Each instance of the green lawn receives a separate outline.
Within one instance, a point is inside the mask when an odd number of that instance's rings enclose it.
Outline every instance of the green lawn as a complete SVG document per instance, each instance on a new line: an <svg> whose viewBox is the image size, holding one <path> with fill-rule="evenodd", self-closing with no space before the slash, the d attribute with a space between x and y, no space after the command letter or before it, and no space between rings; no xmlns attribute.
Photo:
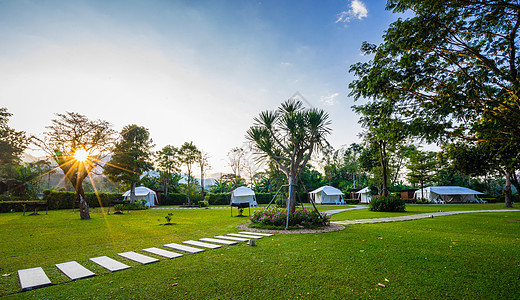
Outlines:
<svg viewBox="0 0 520 300"><path fill-rule="evenodd" d="M91 257L106 255L116 258L118 252L135 251L148 247L159 247L163 244L239 231L233 226L247 221L247 218L230 217L228 209L206 210L162 210L132 211L128 214L120 215L93 213L91 220L81 221L77 214L68 210L54 211L38 216L23 216L19 213L0 214L0 232L2 239L0 246L0 273L13 275L0 277L0 296L19 298L148 298L152 299L163 298L223 298L265 299L280 298L312 298L337 299L367 297L392 298L441 298L518 299L520 295L519 273L520 269L520 212L482 213L450 216L404 222L358 225L348 226L345 230L334 233L278 235L257 241L257 247L249 247L243 244L207 251L143 266L118 257L133 268L111 274L87 260ZM16 270L41 266L55 285L20 294ZM55 268L53 264L76 260L99 275L92 278L71 282ZM503 205L435 205L408 206L407 210L412 213L455 210L502 209ZM389 214L360 210L341 213L334 216L336 220L383 217ZM160 225L168 212L173 212L173 226ZM319 207L324 210L340 207Z"/></svg>

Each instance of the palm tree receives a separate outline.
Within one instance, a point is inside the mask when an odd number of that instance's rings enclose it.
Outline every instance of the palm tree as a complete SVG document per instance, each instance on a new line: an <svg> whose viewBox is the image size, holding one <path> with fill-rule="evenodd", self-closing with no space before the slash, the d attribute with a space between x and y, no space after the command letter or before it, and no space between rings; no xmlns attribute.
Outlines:
<svg viewBox="0 0 520 300"><path fill-rule="evenodd" d="M288 181L289 187L289 197L288 205L289 213L294 213L296 205L296 186L299 181L301 173L310 159L314 151L318 151L327 143L325 137L332 131L329 127L330 123L328 114L323 110L314 108L308 109L303 108L303 102L290 99L283 103L276 111L265 111L260 113L258 117L254 119L255 123L247 132L247 138L250 142L252 147L260 159L269 160L274 161L285 175Z"/></svg>

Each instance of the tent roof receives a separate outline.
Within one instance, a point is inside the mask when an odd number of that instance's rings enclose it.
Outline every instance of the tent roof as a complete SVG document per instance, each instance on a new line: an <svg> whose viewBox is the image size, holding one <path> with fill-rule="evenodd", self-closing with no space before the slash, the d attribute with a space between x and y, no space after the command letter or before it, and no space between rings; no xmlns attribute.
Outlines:
<svg viewBox="0 0 520 300"><path fill-rule="evenodd" d="M363 194L368 193L370 192L370 188L368 187L366 187L362 189L355 193L359 194Z"/></svg>
<svg viewBox="0 0 520 300"><path fill-rule="evenodd" d="M480 195L485 194L468 188L456 186L431 186L433 187L428 187L424 188L425 191L429 191L435 193L439 195ZM421 191L420 189L415 192L416 193L420 193Z"/></svg>
<svg viewBox="0 0 520 300"><path fill-rule="evenodd" d="M233 196L250 196L250 195L254 196L255 194L253 190L247 187L241 186L243 187L239 187L232 192Z"/></svg>
<svg viewBox="0 0 520 300"><path fill-rule="evenodd" d="M339 189L329 186L323 186L309 193L318 193L323 191L326 195L343 195L343 194Z"/></svg>
<svg viewBox="0 0 520 300"><path fill-rule="evenodd" d="M136 187L135 190L135 195L138 196L145 196L151 193L152 194L156 194L154 191L146 187L140 186L142 187ZM128 190L122 195L126 197L129 196L130 196L131 190Z"/></svg>

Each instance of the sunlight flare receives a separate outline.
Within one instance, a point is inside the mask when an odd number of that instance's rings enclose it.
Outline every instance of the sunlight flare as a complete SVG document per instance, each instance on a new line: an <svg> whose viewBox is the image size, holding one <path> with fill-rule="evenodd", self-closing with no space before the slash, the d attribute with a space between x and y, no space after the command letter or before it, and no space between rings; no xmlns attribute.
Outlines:
<svg viewBox="0 0 520 300"><path fill-rule="evenodd" d="M82 149L75 150L74 157L77 161L84 162L89 158L89 154L86 150Z"/></svg>

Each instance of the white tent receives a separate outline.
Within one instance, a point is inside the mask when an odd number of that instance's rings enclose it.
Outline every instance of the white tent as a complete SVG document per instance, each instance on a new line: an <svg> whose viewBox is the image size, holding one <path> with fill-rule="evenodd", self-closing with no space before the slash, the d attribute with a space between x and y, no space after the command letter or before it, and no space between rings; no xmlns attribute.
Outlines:
<svg viewBox="0 0 520 300"><path fill-rule="evenodd" d="M343 204L345 203L343 199L343 194L339 189L329 186L323 186L313 191L309 192L310 195L316 204Z"/></svg>
<svg viewBox="0 0 520 300"><path fill-rule="evenodd" d="M239 206L241 203L242 205L248 202L249 206L258 206L256 199L255 194L253 190L247 187L241 186L232 191L230 204L233 206Z"/></svg>
<svg viewBox="0 0 520 300"><path fill-rule="evenodd" d="M153 206L158 205L158 202L156 194L154 191L146 187L136 187L135 189L135 193L136 199L145 199L146 201L146 205L150 207ZM127 190L123 195L126 199L130 199L130 196L131 190Z"/></svg>
<svg viewBox="0 0 520 300"><path fill-rule="evenodd" d="M482 202L477 195L482 195L483 193L467 188L463 187L455 186L431 186L433 187L428 187L415 191L414 198L419 199L424 198L431 202L436 203L443 203L466 202Z"/></svg>
<svg viewBox="0 0 520 300"><path fill-rule="evenodd" d="M355 193L359 195L360 203L368 204L371 200L372 196L370 193L370 189L368 186L357 192Z"/></svg>

